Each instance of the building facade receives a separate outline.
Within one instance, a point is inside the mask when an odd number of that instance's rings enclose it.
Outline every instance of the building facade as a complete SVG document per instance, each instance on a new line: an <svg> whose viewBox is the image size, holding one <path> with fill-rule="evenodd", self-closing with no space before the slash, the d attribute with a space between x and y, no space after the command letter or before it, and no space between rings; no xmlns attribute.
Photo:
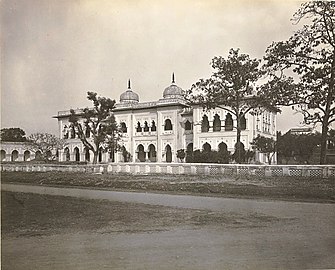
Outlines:
<svg viewBox="0 0 335 270"><path fill-rule="evenodd" d="M115 105L114 113L116 120L120 125L123 133L121 144L130 154L130 162L178 162L177 153L178 149L193 150L201 150L207 147L213 150L217 150L223 146L233 153L236 140L236 131L233 127L237 120L228 111L220 108L206 111L199 105L189 106L183 98L184 92L175 82L173 74L172 83L164 89L162 98L156 101L148 102L140 102L139 95L131 89L129 80L127 90L120 97L120 101ZM241 141L246 149L250 149L252 140L259 135L276 139L276 113L264 110L257 112L248 113L241 121L242 130L241 135ZM57 117L60 137L66 139L68 144L59 154L60 161L93 161L93 155L84 146L71 128L69 121L70 111L59 111ZM110 154L101 151L99 155L99 162L109 162L111 158ZM266 159L261 153L257 153L255 158L257 162L265 163ZM120 151L115 158L115 162L124 162L124 157ZM75 112L80 115L80 109Z"/></svg>

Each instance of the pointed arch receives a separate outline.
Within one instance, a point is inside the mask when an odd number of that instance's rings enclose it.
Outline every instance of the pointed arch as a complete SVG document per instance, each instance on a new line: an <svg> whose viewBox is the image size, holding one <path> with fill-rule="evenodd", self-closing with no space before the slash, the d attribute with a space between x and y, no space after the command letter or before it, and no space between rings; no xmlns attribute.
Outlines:
<svg viewBox="0 0 335 270"><path fill-rule="evenodd" d="M201 124L201 132L208 132L209 130L209 123L207 115L203 115L202 121Z"/></svg>
<svg viewBox="0 0 335 270"><path fill-rule="evenodd" d="M164 130L168 131L166 130L172 130L173 129L171 120L170 119L166 119L165 122L164 126Z"/></svg>
<svg viewBox="0 0 335 270"><path fill-rule="evenodd" d="M64 150L63 156L63 160L68 161L70 161L70 152L68 147L67 146Z"/></svg>
<svg viewBox="0 0 335 270"><path fill-rule="evenodd" d="M156 126L155 121L152 121L151 126L151 131L154 132L157 130Z"/></svg>
<svg viewBox="0 0 335 270"><path fill-rule="evenodd" d="M146 154L144 150L144 146L141 144L139 144L137 148L137 157L140 162L145 162L146 158Z"/></svg>
<svg viewBox="0 0 335 270"><path fill-rule="evenodd" d="M42 154L40 150L39 150L35 152L35 160L42 160Z"/></svg>
<svg viewBox="0 0 335 270"><path fill-rule="evenodd" d="M225 120L225 131L232 131L233 129L233 122L232 115L229 113L227 113Z"/></svg>
<svg viewBox="0 0 335 270"><path fill-rule="evenodd" d="M192 129L192 125L190 121L188 119L185 123L185 130L191 130Z"/></svg>
<svg viewBox="0 0 335 270"><path fill-rule="evenodd" d="M142 128L140 122L137 122L136 132L137 131L138 132L142 132Z"/></svg>
<svg viewBox="0 0 335 270"><path fill-rule="evenodd" d="M89 149L85 148L85 160L86 162L90 162L90 153Z"/></svg>
<svg viewBox="0 0 335 270"><path fill-rule="evenodd" d="M144 132L149 132L149 127L147 121L145 121L144 124L144 130L143 128Z"/></svg>
<svg viewBox="0 0 335 270"><path fill-rule="evenodd" d="M213 131L221 131L221 120L219 115L217 114L215 114L213 122Z"/></svg>
<svg viewBox="0 0 335 270"><path fill-rule="evenodd" d="M168 145L170 144L166 145L165 150L166 162L171 163L172 161L172 150L170 145Z"/></svg>
<svg viewBox="0 0 335 270"><path fill-rule="evenodd" d="M79 148L77 147L75 147L74 150L75 161L78 162L80 161L80 155Z"/></svg>
<svg viewBox="0 0 335 270"><path fill-rule="evenodd" d="M127 127L125 122L121 122L120 124L121 128L121 132L123 133L127 133Z"/></svg>
<svg viewBox="0 0 335 270"><path fill-rule="evenodd" d="M203 144L203 151L206 152L210 152L211 150L211 145L210 144L206 142L207 143Z"/></svg>
<svg viewBox="0 0 335 270"><path fill-rule="evenodd" d="M156 147L152 144L150 144L148 148L148 159L152 162L156 162L156 158L157 160L156 155L157 157L156 152Z"/></svg>
<svg viewBox="0 0 335 270"><path fill-rule="evenodd" d="M103 155L102 157L103 151L102 147L99 148L98 157L98 161L100 164L103 160Z"/></svg>

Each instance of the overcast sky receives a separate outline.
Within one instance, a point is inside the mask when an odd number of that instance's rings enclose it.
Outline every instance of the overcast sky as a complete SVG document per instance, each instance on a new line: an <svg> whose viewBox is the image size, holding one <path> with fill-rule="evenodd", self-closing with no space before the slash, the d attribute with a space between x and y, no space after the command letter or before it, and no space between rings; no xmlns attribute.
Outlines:
<svg viewBox="0 0 335 270"><path fill-rule="evenodd" d="M199 1L183 0L132 0L126 1L96 0L1 0L1 127L21 127L29 134L33 132L47 132L57 134L57 120L52 118L58 111L90 106L86 98L86 92L91 91L118 100L121 93L126 90L128 77L132 82L132 89L139 94L141 102L161 99L163 91L171 82L171 73L175 72L177 84L185 90L200 78L209 77L211 73L210 62L214 56L222 56L226 57L230 48L240 48L242 53L246 53L259 58L263 56L266 48L272 41L286 40L300 26L293 26L290 20L300 5L299 1L271 1L203 0ZM289 109L278 117L278 129L285 131L292 127L298 126L303 118Z"/></svg>

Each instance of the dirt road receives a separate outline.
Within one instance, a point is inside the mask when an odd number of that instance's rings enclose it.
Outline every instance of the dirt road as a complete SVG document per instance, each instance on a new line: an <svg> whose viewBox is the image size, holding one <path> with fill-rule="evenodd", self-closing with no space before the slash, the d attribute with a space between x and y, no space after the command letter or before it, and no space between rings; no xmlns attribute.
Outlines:
<svg viewBox="0 0 335 270"><path fill-rule="evenodd" d="M73 196L94 199L107 199L111 201L130 201L136 205L140 203L178 207L170 218L170 225L156 226L160 219L168 214L163 206L155 210L163 215L152 219L148 216L144 217L151 220L145 223L135 221L130 231L124 226L118 231L111 229L115 227L111 220L101 229L95 231L82 229L72 232L45 234L30 236L19 235L2 238L2 269L147 269L316 269L330 269L335 267L335 204L302 203L230 199L158 194L128 193L79 189L68 189L41 187L3 185L1 190L26 191L47 194ZM190 213L201 209L207 209L206 215L196 217L198 224L188 222ZM234 219L234 225L224 222L218 222L219 216ZM129 211L128 215L136 215L137 210ZM100 206L107 206L103 201L99 201ZM27 208L23 215L29 215ZM184 209L179 214L177 209ZM251 215L255 218L244 218ZM69 224L75 221L68 219ZM54 196L59 200L63 197ZM102 211L109 211L107 207ZM212 216L217 217L214 222Z"/></svg>

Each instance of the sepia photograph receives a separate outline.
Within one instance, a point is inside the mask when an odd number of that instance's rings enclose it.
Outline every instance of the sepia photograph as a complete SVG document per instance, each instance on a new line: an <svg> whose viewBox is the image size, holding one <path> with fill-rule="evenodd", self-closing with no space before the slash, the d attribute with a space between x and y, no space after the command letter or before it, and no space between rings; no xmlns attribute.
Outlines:
<svg viewBox="0 0 335 270"><path fill-rule="evenodd" d="M264 0L0 0L1 97L0 138L1 163L1 270L83 270L99 269L152 270L209 270L335 269L335 1Z"/></svg>

